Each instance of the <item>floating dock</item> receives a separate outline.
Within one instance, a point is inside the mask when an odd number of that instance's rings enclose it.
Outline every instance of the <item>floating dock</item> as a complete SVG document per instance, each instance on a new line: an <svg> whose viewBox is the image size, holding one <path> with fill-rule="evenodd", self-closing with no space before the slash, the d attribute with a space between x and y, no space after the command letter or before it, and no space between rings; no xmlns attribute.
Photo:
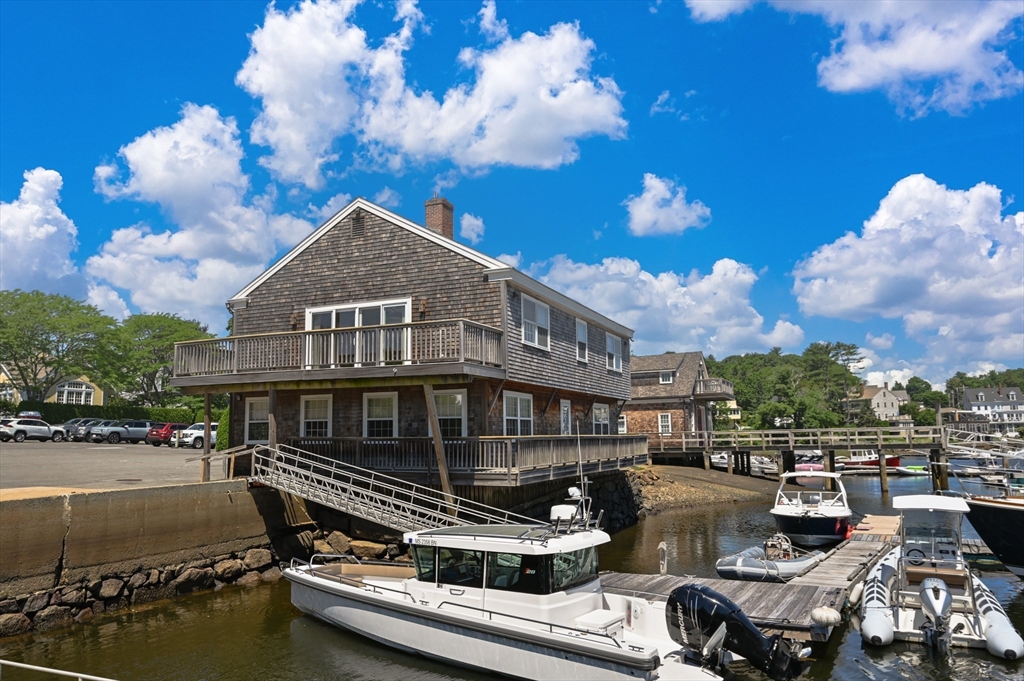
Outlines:
<svg viewBox="0 0 1024 681"><path fill-rule="evenodd" d="M664 601L673 590L685 584L706 585L735 602L756 626L767 634L780 633L792 639L807 641L827 641L834 627L813 622L811 614L816 607L827 607L840 612L846 605L849 592L856 583L860 582L879 559L892 548L893 536L899 533L899 516L876 516L868 515L855 529L852 537L831 550L822 561L803 575L785 583L771 583L664 575L649 575L609 572L601 573L603 591L629 596L642 596L651 600Z"/></svg>

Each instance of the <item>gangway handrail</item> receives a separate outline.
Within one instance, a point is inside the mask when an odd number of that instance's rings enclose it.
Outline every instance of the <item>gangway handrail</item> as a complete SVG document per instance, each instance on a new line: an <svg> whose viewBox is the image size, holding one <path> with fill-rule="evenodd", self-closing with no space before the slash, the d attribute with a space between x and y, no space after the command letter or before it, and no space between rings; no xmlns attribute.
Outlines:
<svg viewBox="0 0 1024 681"><path fill-rule="evenodd" d="M413 531L445 526L500 524L543 525L540 521L423 486L287 445L257 445L253 451L253 475L260 483L353 515L402 531Z"/></svg>

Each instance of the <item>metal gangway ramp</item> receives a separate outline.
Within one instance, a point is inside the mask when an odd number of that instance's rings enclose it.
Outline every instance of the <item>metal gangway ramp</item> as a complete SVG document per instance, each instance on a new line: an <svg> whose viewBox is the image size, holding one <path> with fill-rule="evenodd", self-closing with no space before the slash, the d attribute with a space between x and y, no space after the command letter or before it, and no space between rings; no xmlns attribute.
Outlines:
<svg viewBox="0 0 1024 681"><path fill-rule="evenodd" d="M539 521L389 476L286 445L270 446L260 445L253 449L253 476L259 483L345 513L403 532L451 526L503 524L540 525Z"/></svg>
<svg viewBox="0 0 1024 681"><path fill-rule="evenodd" d="M1024 458L1024 440L995 434L959 430L947 427L945 434L947 441L947 448L951 454L965 458L988 459L999 457L1016 458Z"/></svg>

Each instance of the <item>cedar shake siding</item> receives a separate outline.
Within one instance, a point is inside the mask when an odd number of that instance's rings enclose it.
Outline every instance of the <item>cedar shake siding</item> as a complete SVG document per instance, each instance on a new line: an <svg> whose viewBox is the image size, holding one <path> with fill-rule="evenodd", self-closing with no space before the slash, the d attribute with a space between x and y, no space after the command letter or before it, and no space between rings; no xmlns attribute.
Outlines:
<svg viewBox="0 0 1024 681"><path fill-rule="evenodd" d="M234 311L233 336L305 329L305 310L309 308L412 297L412 322L465 318L497 328L501 327L501 284L484 280L485 267L369 212L361 211L363 227L361 236L354 236L352 230L353 216L346 218L248 294L248 306Z"/></svg>

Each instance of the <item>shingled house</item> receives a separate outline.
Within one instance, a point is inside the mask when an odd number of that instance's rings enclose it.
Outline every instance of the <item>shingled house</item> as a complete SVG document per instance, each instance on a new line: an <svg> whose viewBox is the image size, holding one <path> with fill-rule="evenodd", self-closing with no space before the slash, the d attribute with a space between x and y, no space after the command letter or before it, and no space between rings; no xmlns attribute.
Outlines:
<svg viewBox="0 0 1024 681"><path fill-rule="evenodd" d="M709 377L702 352L669 352L659 355L637 356L632 357L631 396L619 418L619 433L656 433L661 434L698 432L713 430L711 403L715 401L728 401L734 399L732 383L724 379Z"/></svg>
<svg viewBox="0 0 1024 681"><path fill-rule="evenodd" d="M556 445L550 436L608 436L630 392L630 329L590 309L509 266L453 240L454 208L445 198L434 198L426 203L426 228L358 197L228 301L233 321L232 337L178 344L172 384L190 393L231 392L232 398L231 444L285 443L316 451L328 449L353 462L366 464L372 451L376 466L396 470L395 456L429 465L434 430L440 431L451 467L468 471L480 469L493 447L515 441L521 466L526 451L558 451L575 462L578 448L574 437ZM639 438L621 438L631 453L647 447ZM608 449L584 437L584 456Z"/></svg>

